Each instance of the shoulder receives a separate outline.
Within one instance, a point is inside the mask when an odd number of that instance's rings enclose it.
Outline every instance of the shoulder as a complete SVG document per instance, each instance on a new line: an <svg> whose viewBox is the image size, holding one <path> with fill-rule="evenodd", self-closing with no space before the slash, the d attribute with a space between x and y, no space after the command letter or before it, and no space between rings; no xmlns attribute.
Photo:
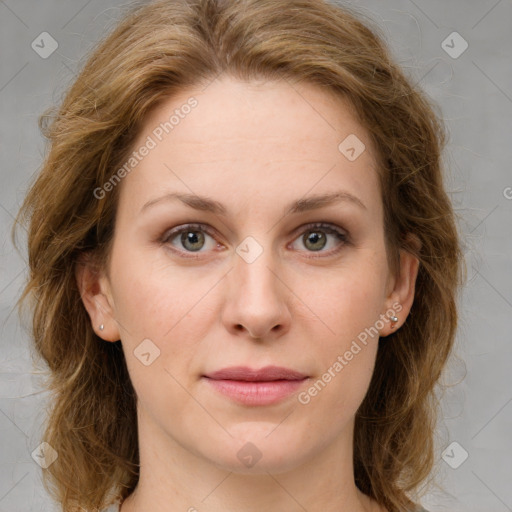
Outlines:
<svg viewBox="0 0 512 512"><path fill-rule="evenodd" d="M112 505L107 508L104 509L100 512L119 512L119 504L117 503Z"/></svg>
<svg viewBox="0 0 512 512"><path fill-rule="evenodd" d="M414 508L409 508L404 512L429 512L428 510L424 508L420 505L415 505ZM378 512L388 512L388 509L381 506L378 510Z"/></svg>

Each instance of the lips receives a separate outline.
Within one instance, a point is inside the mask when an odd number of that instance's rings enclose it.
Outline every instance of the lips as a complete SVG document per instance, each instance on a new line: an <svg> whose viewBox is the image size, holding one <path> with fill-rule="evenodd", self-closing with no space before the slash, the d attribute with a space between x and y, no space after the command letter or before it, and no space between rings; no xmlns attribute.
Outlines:
<svg viewBox="0 0 512 512"><path fill-rule="evenodd" d="M303 386L308 377L300 372L287 368L275 366L269 366L256 370L243 366L237 366L216 371L202 376L206 383L217 392L235 402L245 406L267 406L275 404L289 398Z"/></svg>
<svg viewBox="0 0 512 512"><path fill-rule="evenodd" d="M307 376L295 370L283 367L275 366L269 366L259 369L254 369L244 366L235 366L222 369L205 375L205 377L215 380L228 380L252 382L267 382L281 380L297 381L307 378Z"/></svg>

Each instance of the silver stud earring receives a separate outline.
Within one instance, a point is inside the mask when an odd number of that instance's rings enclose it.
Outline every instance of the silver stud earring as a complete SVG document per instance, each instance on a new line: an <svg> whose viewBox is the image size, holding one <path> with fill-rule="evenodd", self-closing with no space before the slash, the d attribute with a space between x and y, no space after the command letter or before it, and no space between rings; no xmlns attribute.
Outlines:
<svg viewBox="0 0 512 512"><path fill-rule="evenodd" d="M398 317L394 316L391 316L390 319L392 323L391 323L390 327L393 329L395 326L395 325L398 321Z"/></svg>
<svg viewBox="0 0 512 512"><path fill-rule="evenodd" d="M104 328L104 326L102 323L99 327L99 329L101 332Z"/></svg>

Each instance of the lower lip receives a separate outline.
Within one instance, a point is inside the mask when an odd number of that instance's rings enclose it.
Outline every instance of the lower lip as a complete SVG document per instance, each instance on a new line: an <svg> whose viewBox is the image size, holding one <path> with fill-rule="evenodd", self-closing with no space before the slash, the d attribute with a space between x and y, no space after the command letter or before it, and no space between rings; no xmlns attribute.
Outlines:
<svg viewBox="0 0 512 512"><path fill-rule="evenodd" d="M259 382L238 381L230 380L218 380L207 378L205 379L218 391L224 395L240 403L248 405L268 405L276 403L282 400L292 394L300 388L306 379L300 380L286 380Z"/></svg>

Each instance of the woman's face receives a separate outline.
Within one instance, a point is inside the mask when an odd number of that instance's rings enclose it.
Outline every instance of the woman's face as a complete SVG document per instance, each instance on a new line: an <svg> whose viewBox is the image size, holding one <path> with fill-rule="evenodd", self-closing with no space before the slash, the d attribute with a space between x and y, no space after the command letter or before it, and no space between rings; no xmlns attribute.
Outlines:
<svg viewBox="0 0 512 512"><path fill-rule="evenodd" d="M258 470L286 470L305 462L336 444L350 446L354 416L370 384L380 335L392 333L388 317L396 313L402 324L413 297L400 290L387 265L383 225L383 210L374 155L368 135L357 122L346 103L311 85L291 85L285 82L244 83L225 77L202 89L189 89L164 102L148 116L133 149L138 152L122 182L108 277L102 276L94 322L106 324L98 334L107 340L121 340L133 386L137 393L140 430L163 446L179 448L216 466L240 472ZM237 396L225 395L206 374L235 365L260 369L269 365L290 368L308 377L285 389L285 385L239 384ZM313 196L337 196L330 201L312 201Z"/></svg>

